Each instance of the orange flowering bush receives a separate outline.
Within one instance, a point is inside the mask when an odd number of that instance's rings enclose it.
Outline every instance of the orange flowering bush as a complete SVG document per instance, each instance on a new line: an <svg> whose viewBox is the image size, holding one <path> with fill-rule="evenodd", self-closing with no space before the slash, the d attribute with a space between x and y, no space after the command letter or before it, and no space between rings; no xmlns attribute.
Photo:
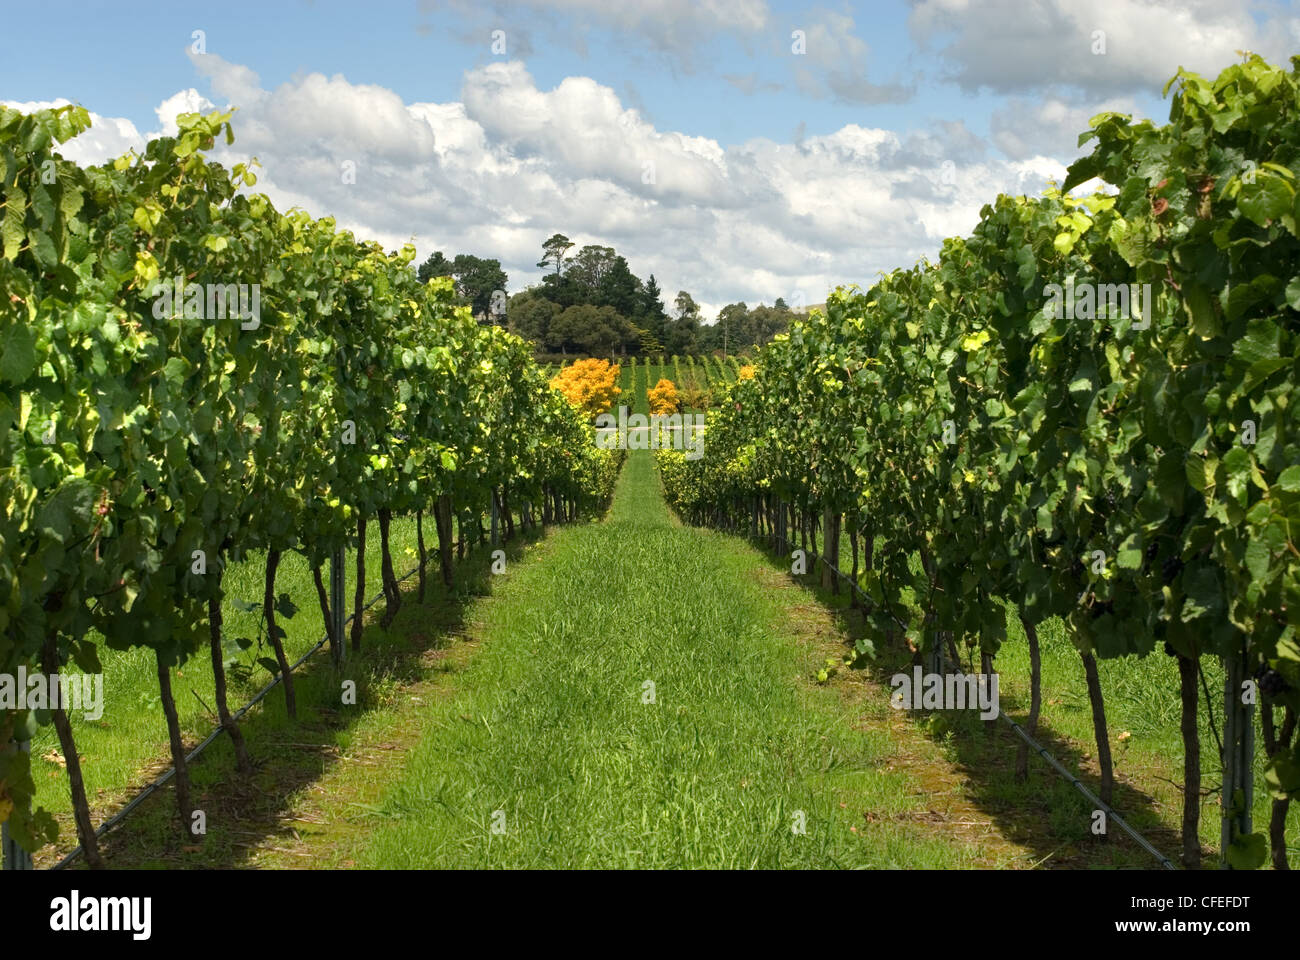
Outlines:
<svg viewBox="0 0 1300 960"><path fill-rule="evenodd" d="M583 359L565 368L550 382L551 387L557 390L578 410L592 418L609 410L614 400L622 391L616 384L620 373L620 366L601 359Z"/></svg>
<svg viewBox="0 0 1300 960"><path fill-rule="evenodd" d="M647 391L647 396L651 414L671 414L680 411L680 399L676 388L672 381L662 377L655 386Z"/></svg>

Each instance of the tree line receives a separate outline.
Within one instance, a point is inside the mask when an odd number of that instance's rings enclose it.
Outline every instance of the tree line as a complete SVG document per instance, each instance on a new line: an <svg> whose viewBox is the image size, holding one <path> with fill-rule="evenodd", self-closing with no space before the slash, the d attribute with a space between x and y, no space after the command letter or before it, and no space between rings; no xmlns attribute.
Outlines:
<svg viewBox="0 0 1300 960"><path fill-rule="evenodd" d="M643 280L632 272L625 257L609 246L587 245L572 253L575 243L559 232L546 240L537 266L548 270L540 283L507 297L508 276L498 260L458 253L452 260L439 250L417 268L421 283L441 276L452 277L458 302L470 307L478 321L507 327L509 331L533 343L538 351L606 356L748 352L788 328L793 312L783 299L751 308L742 302L725 305L712 323L705 322L699 305L687 291L679 291L668 309L654 274Z"/></svg>

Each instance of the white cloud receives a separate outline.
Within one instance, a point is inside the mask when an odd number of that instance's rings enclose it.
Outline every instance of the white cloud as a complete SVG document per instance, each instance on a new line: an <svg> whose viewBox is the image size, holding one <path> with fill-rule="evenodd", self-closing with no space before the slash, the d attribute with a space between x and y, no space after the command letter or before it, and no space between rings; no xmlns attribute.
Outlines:
<svg viewBox="0 0 1300 960"><path fill-rule="evenodd" d="M766 0L636 0L630 3L601 0L422 0L419 7L424 14L436 15L448 9L456 13L460 22L475 24L465 35L465 39L478 38L486 51L491 45L491 29L504 29L509 56L526 56L531 48L530 33L544 27L557 42L566 43L585 55L589 31L602 29L636 38L637 43L666 56L689 70L694 69L699 49L718 34L729 34L748 41L770 24L770 12Z"/></svg>
<svg viewBox="0 0 1300 960"><path fill-rule="evenodd" d="M714 63L714 53L702 53L717 37L730 37L754 57L756 49L775 71L792 70L796 88L808 96L862 104L902 103L912 99L916 86L900 82L875 83L867 76L868 45L856 35L854 18L818 7L803 12L793 26L803 34L804 54L793 54L793 36L784 16L774 17L766 0L639 0L613 3L603 0L422 0L420 8L426 15L455 12L459 39L500 56L492 47L494 30L503 30L507 57L525 59L533 52L532 34L545 31L550 46L569 46L585 57L594 43L617 43L635 60L648 53L661 56L671 68L693 73ZM782 84L753 72L723 74L724 80L747 94L782 89Z"/></svg>
<svg viewBox="0 0 1300 960"><path fill-rule="evenodd" d="M56 149L66 159L82 165L96 165L117 157L132 149L142 151L149 137L141 135L131 120L120 118L107 118L91 112L92 127ZM69 105L71 101L63 98L47 101L0 101L10 107L27 113Z"/></svg>
<svg viewBox="0 0 1300 960"><path fill-rule="evenodd" d="M992 142L1012 161L1043 155L1072 159L1090 153L1091 147L1078 147L1078 136L1088 130L1091 118L1103 112L1141 114L1136 101L1130 97L1113 98L1088 105L1074 103L1062 97L1050 94L1033 98L1009 98L1006 106L994 112L989 122Z"/></svg>
<svg viewBox="0 0 1300 960"><path fill-rule="evenodd" d="M212 110L215 105L192 87L176 94L162 102L155 110L160 126L161 133L166 136L175 136L180 132L175 119L179 114L196 112L205 113Z"/></svg>
<svg viewBox="0 0 1300 960"><path fill-rule="evenodd" d="M261 87L260 79L256 73L246 66L230 63L217 54L195 53L192 48L187 51L187 55L199 74L210 79L214 92L230 103L249 105L259 101L267 95Z"/></svg>
<svg viewBox="0 0 1300 960"><path fill-rule="evenodd" d="M1051 86L1068 85L1098 96L1128 94L1136 88L1157 93L1180 66L1212 77L1239 58L1236 50L1253 50L1273 62L1285 62L1290 21L1257 22L1250 12L1255 5L1247 0L1044 0L1031 4L1018 0L917 0L908 19L911 32L922 45L937 45L950 70L950 76L966 90L988 88L998 92L1035 91ZM1105 54L1093 53L1098 31L1104 34Z"/></svg>
<svg viewBox="0 0 1300 960"><path fill-rule="evenodd" d="M539 91L520 62L490 64L469 74L462 93L468 116L482 127L487 137L521 157L546 158L548 164L559 164L570 176L597 177L621 186L630 196L715 204L736 203L741 199L728 186L724 151L711 139L657 131L634 110L625 109L613 91L586 77L567 77L552 92Z"/></svg>
<svg viewBox="0 0 1300 960"><path fill-rule="evenodd" d="M878 84L867 79L868 45L854 33L856 27L854 19L848 15L822 10L812 11L814 19L804 27L806 52L800 56L805 57L819 69L814 71L800 65L796 67L798 85L805 92L815 96L824 95L822 86L841 101L868 104L901 103L910 100L914 94L914 87L898 82Z"/></svg>
<svg viewBox="0 0 1300 960"><path fill-rule="evenodd" d="M987 144L958 121L907 134L853 124L819 135L797 134L795 143L758 139L725 148L714 140L656 128L611 89L586 77L571 77L542 90L520 62L493 63L466 72L459 103L405 103L389 89L316 74L301 75L271 90L249 88L244 70L210 58L202 62L210 75L243 78L221 89L243 91L233 148L219 143L211 156L228 165L255 155L262 164L258 186L283 210L295 205L393 249L414 238L421 258L436 250L501 258L513 291L540 279L541 242L557 230L578 243L614 246L643 279L654 273L669 302L683 288L705 307L707 317L728 301L818 303L835 284L870 284L879 273L936 253L943 237L970 231L982 206L1001 191L1036 193L1065 167L1049 157L1013 157L1013 163L988 158ZM96 117L92 152L104 153L110 140L141 146L141 137L128 122ZM168 98L157 108L162 125L205 102L191 89ZM355 164L355 183L343 182L347 162ZM654 182L646 183L647 160L654 163Z"/></svg>
<svg viewBox="0 0 1300 960"><path fill-rule="evenodd" d="M166 99L154 110L159 123L158 129L141 133L132 121L124 118L105 117L90 111L91 126L89 130L60 147L59 151L64 158L83 165L95 165L114 159L132 150L142 153L149 140L162 136L174 136L179 131L174 119L180 113L212 110L213 104L191 87ZM9 106L28 113L67 105L71 102L63 97L48 101L0 101Z"/></svg>

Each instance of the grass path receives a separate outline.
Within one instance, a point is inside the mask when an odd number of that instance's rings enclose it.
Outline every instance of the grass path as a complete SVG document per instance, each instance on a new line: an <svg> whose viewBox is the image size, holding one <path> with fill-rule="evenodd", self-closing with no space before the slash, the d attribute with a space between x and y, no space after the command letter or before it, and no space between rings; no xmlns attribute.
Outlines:
<svg viewBox="0 0 1300 960"><path fill-rule="evenodd" d="M1014 866L1028 862L1025 850L1007 842L944 784L962 780L922 735L898 735L907 724L874 686L865 709L863 679L855 694L810 682L820 664L843 640L826 611L742 540L676 525L663 503L651 454L636 450L630 456L606 521L558 530L520 561L491 595L473 602L464 619L472 654L408 709L408 724L392 723L383 736L397 739L325 775L299 806L296 841L253 858L264 866L717 868Z"/></svg>
<svg viewBox="0 0 1300 960"><path fill-rule="evenodd" d="M300 720L288 722L274 694L243 724L257 770L251 782L237 778L226 741L220 739L192 770L196 806L208 814L209 833L200 845L178 842L170 787L149 800L107 841L107 860L116 867L454 867L765 868L788 867L1151 867L1151 859L1123 837L1102 843L1090 835L1088 804L1042 764L1032 764L1029 783L1016 784L1010 772L1015 746L1002 726L914 716L888 708L888 675L905 664L905 652L886 647L869 669L833 669L828 683L815 682L819 668L842 659L863 621L837 598L791 578L785 565L739 537L681 525L664 505L651 453L632 450L607 518L522 535L507 547L507 571L493 576L487 549L467 555L451 591L434 581L423 606L408 588L405 605L387 632L369 617L363 656L349 660L343 677L357 682L357 705L340 707L340 678L322 657L304 667L299 688ZM1087 751L1047 738L1054 751L1084 768ZM1142 794L1125 794L1122 809L1143 815ZM1171 851L1177 838L1159 831L1148 835Z"/></svg>

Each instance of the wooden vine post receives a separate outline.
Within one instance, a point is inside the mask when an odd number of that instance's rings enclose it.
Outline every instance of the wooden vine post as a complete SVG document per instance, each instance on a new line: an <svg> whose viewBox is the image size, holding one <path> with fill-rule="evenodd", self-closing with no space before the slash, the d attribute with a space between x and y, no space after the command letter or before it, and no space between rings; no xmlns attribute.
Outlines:
<svg viewBox="0 0 1300 960"><path fill-rule="evenodd" d="M1221 836L1222 868L1232 869L1229 859L1229 851L1235 840L1252 832L1251 810L1253 795L1254 713L1255 685L1251 679L1245 639L1243 637L1237 650L1225 659L1224 701L1223 768Z"/></svg>

